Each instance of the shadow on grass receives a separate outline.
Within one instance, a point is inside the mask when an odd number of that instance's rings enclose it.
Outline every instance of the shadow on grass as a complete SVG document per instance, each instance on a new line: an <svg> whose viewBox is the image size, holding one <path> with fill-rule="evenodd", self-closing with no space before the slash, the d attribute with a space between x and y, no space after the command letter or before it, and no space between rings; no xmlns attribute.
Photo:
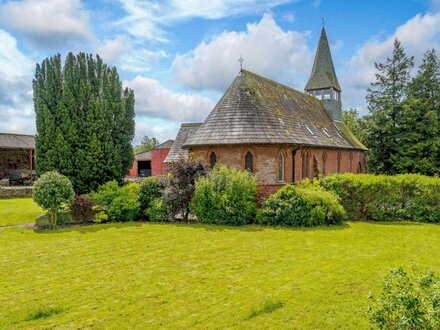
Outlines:
<svg viewBox="0 0 440 330"><path fill-rule="evenodd" d="M355 223L362 223L378 225L384 225L403 226L422 226L428 224L435 225L439 225L438 223L418 222L406 220L406 221L379 221L363 220L361 221L350 221L348 222Z"/></svg>

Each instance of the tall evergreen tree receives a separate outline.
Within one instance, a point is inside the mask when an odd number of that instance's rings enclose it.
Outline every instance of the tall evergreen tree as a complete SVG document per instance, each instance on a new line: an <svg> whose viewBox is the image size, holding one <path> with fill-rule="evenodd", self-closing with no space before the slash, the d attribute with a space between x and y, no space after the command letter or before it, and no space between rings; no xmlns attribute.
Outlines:
<svg viewBox="0 0 440 330"><path fill-rule="evenodd" d="M401 131L406 133L402 135L402 141L397 166L398 172L420 173L430 175L440 174L440 61L434 49L425 53L417 74L411 81L408 86L408 95L401 123Z"/></svg>
<svg viewBox="0 0 440 330"><path fill-rule="evenodd" d="M401 128L401 124L404 113L404 106L407 94L407 86L410 79L410 72L414 65L414 58L407 56L400 42L396 39L394 42L394 48L392 57L387 59L385 63L375 63L375 67L380 72L376 74L376 80L368 90L367 101L370 114L367 118L368 122L368 128L367 145L370 149L369 162L369 166L372 171L378 173L394 174L399 171L397 164L399 160L399 154L400 144L403 142L402 137L404 133Z"/></svg>
<svg viewBox="0 0 440 330"><path fill-rule="evenodd" d="M134 136L134 90L123 89L116 68L105 65L99 56L94 57L83 53L76 55L69 53L62 67L60 55L45 59L42 63L37 65L33 86L37 128L36 143L36 161L37 169L40 174L52 170L56 170L70 178L77 193L85 193L96 189L100 184L115 179L120 181L132 165L133 153L131 142Z"/></svg>
<svg viewBox="0 0 440 330"><path fill-rule="evenodd" d="M354 135L364 144L366 143L367 135L367 131L366 122L365 118L361 116L357 109L352 108L343 111L342 116L343 120L345 124Z"/></svg>

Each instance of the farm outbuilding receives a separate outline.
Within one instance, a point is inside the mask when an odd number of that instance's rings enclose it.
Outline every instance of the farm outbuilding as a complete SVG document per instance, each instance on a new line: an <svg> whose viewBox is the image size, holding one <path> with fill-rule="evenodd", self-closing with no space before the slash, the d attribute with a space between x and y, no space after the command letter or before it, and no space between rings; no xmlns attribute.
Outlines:
<svg viewBox="0 0 440 330"><path fill-rule="evenodd" d="M0 133L0 179L13 179L10 181L25 179L31 179L33 174L35 174L34 166L35 162L34 160L35 148L35 139L33 135L16 134L4 133Z"/></svg>
<svg viewBox="0 0 440 330"><path fill-rule="evenodd" d="M163 175L166 174L166 165L164 161L168 154L173 143L173 140L168 140L161 144L150 150L140 153L136 154L130 174L131 177L143 177Z"/></svg>

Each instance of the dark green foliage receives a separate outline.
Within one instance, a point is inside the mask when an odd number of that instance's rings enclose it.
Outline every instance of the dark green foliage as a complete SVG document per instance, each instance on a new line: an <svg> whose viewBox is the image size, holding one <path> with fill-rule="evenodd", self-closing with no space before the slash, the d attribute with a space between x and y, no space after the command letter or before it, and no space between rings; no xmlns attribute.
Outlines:
<svg viewBox="0 0 440 330"><path fill-rule="evenodd" d="M332 191L338 195L348 215L349 219L354 221L359 220L390 221L409 220L424 222L440 222L440 179L436 178L413 174L409 174L392 176L365 174L350 174L349 173L329 176L322 178L318 183L328 190Z"/></svg>
<svg viewBox="0 0 440 330"><path fill-rule="evenodd" d="M429 175L440 175L440 62L436 52L433 50L425 53L425 56L417 74L408 85L408 92L407 99L404 106L402 119L399 124L402 134L399 144L398 162L396 164L396 171L400 173L419 173Z"/></svg>
<svg viewBox="0 0 440 330"><path fill-rule="evenodd" d="M360 116L359 112L355 109L351 108L348 110L343 110L342 117L345 124L349 129L359 140L361 142L365 145L367 138L367 125L366 121L364 117Z"/></svg>
<svg viewBox="0 0 440 330"><path fill-rule="evenodd" d="M334 225L342 223L345 217L345 211L339 202L339 198L333 193L325 190L321 187L307 182L297 186L291 185L286 185L274 194L270 196L263 202L262 213L258 218L260 224L307 227L323 225Z"/></svg>
<svg viewBox="0 0 440 330"><path fill-rule="evenodd" d="M253 318L264 314L268 314L273 312L284 307L285 305L286 304L282 301L276 300L278 301L265 301L260 308L257 309L253 309L250 313L247 319L251 319Z"/></svg>
<svg viewBox="0 0 440 330"><path fill-rule="evenodd" d="M150 206L154 199L162 197L163 191L165 189L167 180L166 177L157 177L148 177L142 180L140 184L140 188L139 197L141 211L142 215L147 215L146 211Z"/></svg>
<svg viewBox="0 0 440 330"><path fill-rule="evenodd" d="M149 137L145 135L142 139L141 144L134 147L134 153L136 154L144 152L150 150L159 145L159 141L155 137L149 138Z"/></svg>
<svg viewBox="0 0 440 330"><path fill-rule="evenodd" d="M116 68L111 68L104 64L99 56L95 57L82 53L75 55L68 53L63 67L60 54L49 58L37 66L33 83L34 107L36 114L36 165L39 173L56 170L70 178L75 190L79 194L96 190L100 184L114 179L120 181L130 168L133 160L133 153L131 144L134 134L134 92L129 89L123 89Z"/></svg>
<svg viewBox="0 0 440 330"><path fill-rule="evenodd" d="M95 202L95 208L98 212L94 220L98 222L107 221L133 221L138 219L140 213L139 190L139 184L135 183L130 183L120 187L116 181L110 181L100 187L97 192L92 195Z"/></svg>
<svg viewBox="0 0 440 330"><path fill-rule="evenodd" d="M401 268L392 271L386 276L381 294L376 298L370 295L369 299L373 302L368 311L368 316L372 326L381 329L440 329L440 277L432 272L428 271L424 273L414 272L414 275L410 275Z"/></svg>
<svg viewBox="0 0 440 330"><path fill-rule="evenodd" d="M257 186L254 175L248 171L239 170L221 165L222 166L216 166L208 176L202 177L196 181L195 191L191 206L191 210L202 223L220 224L227 225L242 225L250 223L255 220L257 205Z"/></svg>
<svg viewBox="0 0 440 330"><path fill-rule="evenodd" d="M368 91L367 99L370 113L368 127L367 145L370 149L369 162L370 169L375 173L394 174L399 172L395 165L399 161L397 157L401 137L403 133L400 128L400 122L403 118L404 104L406 98L407 86L410 79L410 72L413 67L414 63L413 57L407 57L402 47L400 42L396 39L394 43L394 48L392 57L387 59L385 63L375 63L375 66L378 71L376 75L376 80Z"/></svg>
<svg viewBox="0 0 440 330"><path fill-rule="evenodd" d="M59 314L63 312L63 308L53 307L47 307L49 308L45 308L39 309L29 315L26 319L26 321L30 321L37 320L50 317L51 316Z"/></svg>
<svg viewBox="0 0 440 330"><path fill-rule="evenodd" d="M189 206L195 190L195 181L199 178L206 175L210 168L203 161L191 159L187 160L180 159L179 161L170 164L168 170L170 174L170 177L168 185L164 192L164 199L166 203L170 208L171 215L175 218L179 214L185 222L188 220L189 212Z"/></svg>
<svg viewBox="0 0 440 330"><path fill-rule="evenodd" d="M93 222L95 215L94 207L95 203L91 197L87 195L76 195L71 208L71 214L73 219L76 223L89 222Z"/></svg>
<svg viewBox="0 0 440 330"><path fill-rule="evenodd" d="M33 190L33 199L35 202L49 213L52 226L57 226L57 217L59 212L69 207L73 201L74 193L72 185L69 179L65 176L55 171L45 172L35 183Z"/></svg>
<svg viewBox="0 0 440 330"><path fill-rule="evenodd" d="M413 66L413 59L406 56L400 42L395 40L393 56L384 63L376 63L376 67L379 71L367 97L370 114L359 121L366 129L366 138L363 142L371 149L368 157L369 167L372 172L382 174L415 173L429 175L440 175L440 62L436 52L432 50L425 53L423 61L416 76L410 80L409 74Z"/></svg>

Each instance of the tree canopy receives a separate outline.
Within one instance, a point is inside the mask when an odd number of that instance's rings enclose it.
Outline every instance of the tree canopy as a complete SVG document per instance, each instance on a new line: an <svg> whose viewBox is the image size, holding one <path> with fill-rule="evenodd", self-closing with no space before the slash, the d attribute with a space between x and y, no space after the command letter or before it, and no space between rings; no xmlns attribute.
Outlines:
<svg viewBox="0 0 440 330"><path fill-rule="evenodd" d="M142 138L142 139L140 144L135 146L134 149L134 153L136 154L144 152L150 150L159 145L159 141L157 138L153 137L151 138L146 135Z"/></svg>
<svg viewBox="0 0 440 330"><path fill-rule="evenodd" d="M407 56L400 42L395 39L393 54L383 63L376 63L375 66L378 72L376 78L368 92L367 98L369 114L355 124L365 128L365 140L363 141L370 150L369 158L369 169L376 173L390 174L403 173L419 173L429 175L440 175L440 69L439 58L434 50L427 51L416 75L411 78L410 74L414 64L414 58Z"/></svg>
<svg viewBox="0 0 440 330"><path fill-rule="evenodd" d="M33 85L34 107L36 114L36 164L39 174L55 170L69 178L77 194L95 191L101 183L113 180L121 180L131 167L133 160L133 149L131 143L134 136L134 91L123 87L116 68L107 66L98 55L94 57L84 53L76 54L68 53L63 66L60 54L44 59L41 64L37 64Z"/></svg>

